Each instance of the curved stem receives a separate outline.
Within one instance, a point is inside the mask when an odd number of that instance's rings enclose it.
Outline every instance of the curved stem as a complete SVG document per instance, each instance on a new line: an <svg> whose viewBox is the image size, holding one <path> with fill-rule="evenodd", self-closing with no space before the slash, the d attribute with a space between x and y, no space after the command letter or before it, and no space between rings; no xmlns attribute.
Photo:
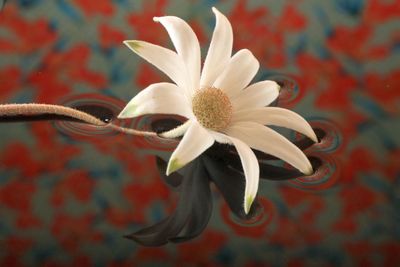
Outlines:
<svg viewBox="0 0 400 267"><path fill-rule="evenodd" d="M146 136L157 137L161 138L156 132L142 131L130 128L127 128L123 127L110 123L108 123L107 126L115 130L123 133L128 134L139 136ZM162 138L164 138L163 136Z"/></svg>
<svg viewBox="0 0 400 267"><path fill-rule="evenodd" d="M135 135L140 136L149 136L158 137L157 133L153 132L143 131L122 127L111 123L107 123L85 112L72 108L58 105L48 104L42 104L31 103L27 104L0 104L0 117L28 116L43 115L59 115L64 116L78 120L95 126L104 127L109 127L117 131L127 134Z"/></svg>

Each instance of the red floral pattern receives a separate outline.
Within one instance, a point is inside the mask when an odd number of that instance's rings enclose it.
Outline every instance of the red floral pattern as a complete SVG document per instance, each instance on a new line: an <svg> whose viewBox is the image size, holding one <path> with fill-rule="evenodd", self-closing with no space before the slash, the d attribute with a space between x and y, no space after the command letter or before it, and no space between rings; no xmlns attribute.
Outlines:
<svg viewBox="0 0 400 267"><path fill-rule="evenodd" d="M399 214L400 154L398 134L400 93L399 50L400 0L308 1L269 1L268 5L261 1L237 0L211 2L228 16L234 28L234 50L249 48L261 62L260 77L264 78L277 73L289 76L297 83L299 90L291 107L307 118L326 120L333 124L341 136L339 147L321 151L315 146L306 151L334 159L336 182L327 183L330 187L302 187L286 181L264 181L260 183L259 201L265 212L253 221L241 222L235 219L217 191L213 190L214 210L209 225L199 237L184 244L155 248L139 247L122 236L151 223L159 221L174 210L177 196L160 178L154 160L155 145L149 150L144 139L124 135L76 137L61 133L49 122L0 125L0 266L138 266L142 265L205 266L399 266L400 240L398 221ZM128 1L120 0L94 1L74 0L49 3L42 1L8 1L0 14L0 98L2 102L26 102L59 103L68 95L94 92L129 101L129 97L152 83L169 80L166 76L127 50L121 42L126 39L138 39L166 46L170 44L164 28L153 22L153 17L171 14L182 16L194 29L203 47L207 46L214 22L208 1L195 0L185 3L175 0Z"/></svg>
<svg viewBox="0 0 400 267"><path fill-rule="evenodd" d="M274 14L265 6L261 6L250 10L248 6L247 0L238 0L229 17L233 26L234 34L234 46L236 50L246 47L250 49L265 67L276 68L280 68L287 64L287 57L285 51L285 42L286 34L295 33L301 31L306 27L307 21L306 17L296 10L294 4L287 4L284 8L279 17ZM262 40L259 36L263 36Z"/></svg>
<svg viewBox="0 0 400 267"><path fill-rule="evenodd" d="M15 5L11 5L7 7L7 12L2 12L0 19L0 28L8 31L12 35L8 37L0 36L0 54L10 53L27 54L35 52L41 49L50 47L57 39L57 33L50 27L50 22L44 19L40 18L36 20L31 20L24 17Z"/></svg>
<svg viewBox="0 0 400 267"><path fill-rule="evenodd" d="M114 14L115 7L112 2L112 0L103 0L99 2L92 1L88 0L73 0L76 4L83 12L86 16L91 16L99 14L102 15L106 16L110 16Z"/></svg>
<svg viewBox="0 0 400 267"><path fill-rule="evenodd" d="M88 46L83 44L78 44L63 52L53 51L47 54L43 59L42 65L38 71L30 74L28 78L29 83L35 87L36 95L36 101L38 102L53 103L59 101L63 97L72 92L71 80L77 83L87 83L91 88L100 89L106 87L107 81L103 75L87 68L87 62L90 57L90 50Z"/></svg>

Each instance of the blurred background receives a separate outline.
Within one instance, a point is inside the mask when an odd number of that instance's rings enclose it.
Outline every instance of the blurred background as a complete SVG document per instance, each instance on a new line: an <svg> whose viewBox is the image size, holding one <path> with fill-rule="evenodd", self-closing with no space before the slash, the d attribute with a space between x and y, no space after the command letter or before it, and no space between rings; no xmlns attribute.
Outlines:
<svg viewBox="0 0 400 267"><path fill-rule="evenodd" d="M36 122L0 123L0 266L400 266L400 76L400 0L287 0L283 1L265 0L100 0L8 0L0 12L0 103L25 103L29 102L63 104L95 103L117 113L135 94L151 83L167 81L166 77L126 48L121 41L128 39L140 39L172 48L167 34L161 26L153 22L153 16L174 15L188 21L198 35L205 53L216 21L210 7L215 6L230 19L234 30L234 49L249 48L259 60L261 67L256 80L269 78L284 81L289 87L280 97L279 105L294 110L327 133L326 138L309 152L320 156L327 164L314 177L287 181L261 181L259 196L265 212L255 222L243 222L233 217L219 192L213 189L214 210L208 226L199 238L179 245L171 244L157 248L142 247L122 236L159 221L172 212L178 196L163 183L156 168L154 154L172 150L173 145L64 122ZM145 118L125 124L130 127L147 127L149 120Z"/></svg>

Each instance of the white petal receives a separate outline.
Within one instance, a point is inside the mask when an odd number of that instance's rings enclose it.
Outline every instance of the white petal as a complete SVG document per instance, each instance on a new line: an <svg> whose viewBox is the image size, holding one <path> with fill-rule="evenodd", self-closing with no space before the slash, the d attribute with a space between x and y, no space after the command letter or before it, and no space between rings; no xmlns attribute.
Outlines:
<svg viewBox="0 0 400 267"><path fill-rule="evenodd" d="M123 43L128 46L131 50L163 72L175 82L178 86L182 88L186 88L188 84L187 78L186 69L182 60L175 52L169 49L156 45L147 42L135 40L128 40Z"/></svg>
<svg viewBox="0 0 400 267"><path fill-rule="evenodd" d="M203 127L195 120L190 120L190 125L188 129L179 144L175 150L172 154L168 164L167 171L167 175L183 167L188 163L195 159L211 146L214 142L213 136Z"/></svg>
<svg viewBox="0 0 400 267"><path fill-rule="evenodd" d="M265 125L271 125L288 128L296 131L303 134L311 139L315 142L318 142L318 139L314 131L307 121L302 117L298 114L290 110L282 108L276 107L261 107L263 108L249 109L245 110L245 109L234 112L232 120L233 123L243 121L250 121Z"/></svg>
<svg viewBox="0 0 400 267"><path fill-rule="evenodd" d="M258 161L254 153L247 144L236 138L218 133L212 133L216 136L216 140L221 141L221 143L229 143L234 145L239 155L241 161L245 176L246 182L244 198L244 209L246 214L248 213L253 202L256 196L258 190L259 180L259 166Z"/></svg>
<svg viewBox="0 0 400 267"><path fill-rule="evenodd" d="M118 116L118 118L131 118L146 114L154 114L158 113L163 114L174 114L183 116L187 118L193 117L193 114L185 96L182 92L182 89L171 83L157 83L149 86L136 95L133 99L132 98Z"/></svg>
<svg viewBox="0 0 400 267"><path fill-rule="evenodd" d="M262 81L251 85L245 89L241 91L238 95L231 100L233 106L233 110L237 111L241 109L247 109L252 108L263 107L268 105L272 103L279 95L280 86L274 81L266 80L267 81Z"/></svg>
<svg viewBox="0 0 400 267"><path fill-rule="evenodd" d="M200 76L200 47L199 42L196 35L192 29L185 21L180 18L173 16L165 16L163 17L155 17L153 21L160 22L164 26L168 33L175 47L178 54L183 61L188 71L188 77L190 81L188 89L193 92L199 88Z"/></svg>
<svg viewBox="0 0 400 267"><path fill-rule="evenodd" d="M285 161L302 172L308 175L313 172L313 170L310 162L303 152L286 138L273 130L260 124L252 122L237 122L226 131L227 135L235 137L243 141L251 147L253 148L277 157Z"/></svg>
<svg viewBox="0 0 400 267"><path fill-rule="evenodd" d="M204 65L201 76L201 86L208 86L212 85L217 78L222 72L225 68L229 61L231 57L233 42L233 33L231 25L228 19L221 13L217 9L213 7L212 9L216 17L216 24L211 41L207 56Z"/></svg>
<svg viewBox="0 0 400 267"><path fill-rule="evenodd" d="M235 96L243 89L249 84L256 74L259 68L259 63L250 51L245 49L239 51L231 58L222 74L218 77L213 86L222 90L226 93L231 97Z"/></svg>
<svg viewBox="0 0 400 267"><path fill-rule="evenodd" d="M165 132L159 134L159 136L160 136L164 138L175 138L181 136L186 132L189 127L191 123L191 121L189 120L184 123L180 125L175 128Z"/></svg>

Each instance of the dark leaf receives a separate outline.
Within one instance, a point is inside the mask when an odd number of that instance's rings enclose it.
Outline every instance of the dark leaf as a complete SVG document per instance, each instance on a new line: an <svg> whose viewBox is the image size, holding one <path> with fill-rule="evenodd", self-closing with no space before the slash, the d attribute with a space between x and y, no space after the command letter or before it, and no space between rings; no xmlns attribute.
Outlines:
<svg viewBox="0 0 400 267"><path fill-rule="evenodd" d="M175 238L170 239L170 241L175 242L181 242L186 241L195 237L201 234L207 225L211 216L212 210L212 199L208 176L205 169L203 162L200 162L201 170L198 171L202 173L196 179L196 180L193 186L192 197L193 204L191 214L189 218L188 222L184 229L182 234ZM202 161L201 157L196 160Z"/></svg>
<svg viewBox="0 0 400 267"><path fill-rule="evenodd" d="M175 172L171 174L168 176L166 174L167 165L168 163L163 159L159 157L156 157L156 162L158 170L160 174L160 176L167 185L174 189L175 189L181 185L183 178L183 176L177 172Z"/></svg>
<svg viewBox="0 0 400 267"><path fill-rule="evenodd" d="M296 169L277 166L262 162L259 162L260 172L260 179L272 180L279 181L293 179L297 178L304 175L301 172Z"/></svg>
<svg viewBox="0 0 400 267"><path fill-rule="evenodd" d="M146 246L160 246L165 244L169 241L176 242L183 241L194 237L200 234L207 225L211 212L212 207L209 184L209 180L202 163L199 158L186 166L184 170L184 177L180 188L181 194L177 204L177 208L172 215L160 222L152 226L140 230L132 234L124 236Z"/></svg>
<svg viewBox="0 0 400 267"><path fill-rule="evenodd" d="M255 200L252 207L247 215L245 213L243 204L245 187L245 179L244 175L240 172L236 170L229 168L225 161L219 159L211 158L207 156L203 156L203 160L207 169L210 178L215 184L223 196L225 200L228 204L232 212L238 217L242 219L250 219L258 213L258 208L259 206Z"/></svg>

